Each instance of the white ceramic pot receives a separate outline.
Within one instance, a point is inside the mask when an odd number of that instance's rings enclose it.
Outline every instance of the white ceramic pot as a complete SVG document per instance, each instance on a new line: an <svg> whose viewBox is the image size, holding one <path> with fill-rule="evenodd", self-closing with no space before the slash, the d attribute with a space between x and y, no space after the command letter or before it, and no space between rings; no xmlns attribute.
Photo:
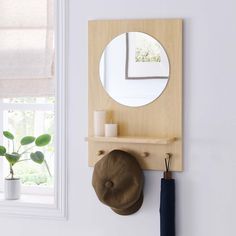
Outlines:
<svg viewBox="0 0 236 236"><path fill-rule="evenodd" d="M16 200L20 198L21 190L21 182L19 178L9 179L11 178L6 178L5 181L5 199L10 200Z"/></svg>

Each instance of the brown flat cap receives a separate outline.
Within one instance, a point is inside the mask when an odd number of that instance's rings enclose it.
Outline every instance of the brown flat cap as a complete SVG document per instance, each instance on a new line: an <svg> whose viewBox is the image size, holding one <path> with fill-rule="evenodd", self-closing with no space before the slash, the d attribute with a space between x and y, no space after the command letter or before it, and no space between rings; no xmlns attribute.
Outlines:
<svg viewBox="0 0 236 236"><path fill-rule="evenodd" d="M127 215L132 214L139 210L142 204L143 200L143 190L144 178L142 170L137 161L131 154L121 150L113 150L96 163L93 174L92 184L98 197L101 202L109 206L112 210L121 215Z"/></svg>

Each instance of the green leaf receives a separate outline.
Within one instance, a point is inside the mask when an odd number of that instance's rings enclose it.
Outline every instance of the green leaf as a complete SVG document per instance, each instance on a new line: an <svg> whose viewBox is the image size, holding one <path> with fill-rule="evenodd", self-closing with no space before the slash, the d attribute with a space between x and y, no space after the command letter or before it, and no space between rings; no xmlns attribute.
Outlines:
<svg viewBox="0 0 236 236"><path fill-rule="evenodd" d="M51 135L47 134L42 134L44 135L40 135L35 141L36 146L41 146L39 147L44 146L48 144L49 144L49 143L51 140Z"/></svg>
<svg viewBox="0 0 236 236"><path fill-rule="evenodd" d="M39 164L42 164L44 160L44 154L42 152L38 151L34 152L36 153L31 153L30 156L31 159L35 162Z"/></svg>
<svg viewBox="0 0 236 236"><path fill-rule="evenodd" d="M35 137L31 136L27 136L22 138L20 143L22 144L20 145L27 145L33 143L35 141Z"/></svg>
<svg viewBox="0 0 236 236"><path fill-rule="evenodd" d="M11 154L5 153L5 156L8 161L11 165L13 165L20 159L21 155L15 152L14 152Z"/></svg>
<svg viewBox="0 0 236 236"><path fill-rule="evenodd" d="M3 135L7 138L13 140L14 139L14 135L8 131L3 131Z"/></svg>
<svg viewBox="0 0 236 236"><path fill-rule="evenodd" d="M0 146L0 156L4 156L6 152L6 148L4 146Z"/></svg>

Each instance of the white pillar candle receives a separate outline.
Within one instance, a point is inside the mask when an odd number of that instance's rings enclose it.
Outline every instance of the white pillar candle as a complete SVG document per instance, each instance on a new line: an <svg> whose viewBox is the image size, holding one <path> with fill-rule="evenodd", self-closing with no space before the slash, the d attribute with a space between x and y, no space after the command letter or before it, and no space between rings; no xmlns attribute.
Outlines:
<svg viewBox="0 0 236 236"><path fill-rule="evenodd" d="M105 136L108 137L117 137L118 133L118 125L116 124L105 124Z"/></svg>
<svg viewBox="0 0 236 236"><path fill-rule="evenodd" d="M104 136L105 134L104 126L106 122L106 111L104 110L95 110L94 113L94 136Z"/></svg>

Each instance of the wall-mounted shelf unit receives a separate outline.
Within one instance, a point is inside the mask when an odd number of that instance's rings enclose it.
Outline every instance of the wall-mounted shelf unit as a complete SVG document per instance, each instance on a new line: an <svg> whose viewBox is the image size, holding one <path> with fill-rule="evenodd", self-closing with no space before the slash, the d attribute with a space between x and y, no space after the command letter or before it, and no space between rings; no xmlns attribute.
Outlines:
<svg viewBox="0 0 236 236"><path fill-rule="evenodd" d="M88 29L89 37L89 49L88 62L89 66L88 97L88 157L89 166L94 166L98 160L111 151L115 149L120 149L132 153L137 159L143 169L152 170L165 170L164 160L166 153L172 153L171 170L176 171L182 171L182 91L182 19L153 19L151 20L101 20L89 21ZM161 96L152 102L146 105L138 107L131 107L122 105L111 98L104 88L100 80L99 67L101 56L107 45L116 37L127 32L142 32L151 36L161 44L168 56L170 68L169 80L167 85ZM116 137L94 137L94 110L105 110L111 113L112 122L119 125L118 132L120 136ZM128 83L134 82L134 79ZM150 155L143 155L146 153Z"/></svg>
<svg viewBox="0 0 236 236"><path fill-rule="evenodd" d="M123 136L119 136L117 137L88 137L87 136L86 141L100 142L107 143L121 143L140 144L148 144L165 145L170 144L176 141L178 139L174 137L172 138L166 138L148 137L139 137Z"/></svg>

